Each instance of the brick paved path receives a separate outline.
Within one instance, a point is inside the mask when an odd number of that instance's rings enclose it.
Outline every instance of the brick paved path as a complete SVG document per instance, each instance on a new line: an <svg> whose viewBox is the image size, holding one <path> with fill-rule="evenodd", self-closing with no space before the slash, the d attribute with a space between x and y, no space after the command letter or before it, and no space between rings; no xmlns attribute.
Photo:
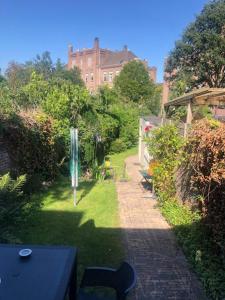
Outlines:
<svg viewBox="0 0 225 300"><path fill-rule="evenodd" d="M135 266L138 277L138 282L136 290L130 298L133 300L149 300L180 299L185 300L194 299L198 300L205 299L199 283L195 276L189 269L189 267L182 252L176 243L174 235L169 226L155 206L157 202L151 196L151 192L145 189L141 183L140 169L137 156L133 156L126 159L127 172L131 180L127 182L117 182L117 188L119 204L121 225L124 233L124 242L128 260Z"/></svg>

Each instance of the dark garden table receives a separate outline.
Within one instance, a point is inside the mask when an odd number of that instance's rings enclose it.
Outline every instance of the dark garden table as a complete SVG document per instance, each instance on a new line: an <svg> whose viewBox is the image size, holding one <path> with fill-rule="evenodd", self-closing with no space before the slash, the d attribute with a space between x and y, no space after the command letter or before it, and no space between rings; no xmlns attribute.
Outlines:
<svg viewBox="0 0 225 300"><path fill-rule="evenodd" d="M76 268L77 252L75 248L69 247L20 245L5 245L0 244L0 300L63 300L68 292L70 300L76 300ZM19 251L25 248L31 249L32 253L26 257L22 257L19 255Z"/></svg>

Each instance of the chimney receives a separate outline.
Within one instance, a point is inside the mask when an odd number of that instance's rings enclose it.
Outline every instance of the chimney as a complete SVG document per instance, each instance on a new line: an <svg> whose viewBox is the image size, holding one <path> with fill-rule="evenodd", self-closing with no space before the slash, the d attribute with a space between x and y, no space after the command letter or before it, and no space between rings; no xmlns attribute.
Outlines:
<svg viewBox="0 0 225 300"><path fill-rule="evenodd" d="M72 67L72 61L73 47L70 43L68 46L68 62L67 67L69 71Z"/></svg>
<svg viewBox="0 0 225 300"><path fill-rule="evenodd" d="M74 45L70 44L68 46L68 52L71 53L73 52L73 46Z"/></svg>
<svg viewBox="0 0 225 300"><path fill-rule="evenodd" d="M99 49L99 39L97 36L94 40L94 49Z"/></svg>
<svg viewBox="0 0 225 300"><path fill-rule="evenodd" d="M124 51L128 51L128 49L127 45L124 45L123 50Z"/></svg>

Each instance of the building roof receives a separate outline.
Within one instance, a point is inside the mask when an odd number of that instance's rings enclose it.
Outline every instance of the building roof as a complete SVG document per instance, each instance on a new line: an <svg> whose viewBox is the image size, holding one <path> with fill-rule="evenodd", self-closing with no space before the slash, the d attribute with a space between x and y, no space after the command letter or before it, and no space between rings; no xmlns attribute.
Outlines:
<svg viewBox="0 0 225 300"><path fill-rule="evenodd" d="M179 106L186 105L190 102L194 105L211 105L216 106L225 105L225 88L200 88L202 89L197 89L189 93L187 93L168 102L164 104L165 107L174 106Z"/></svg>
<svg viewBox="0 0 225 300"><path fill-rule="evenodd" d="M138 57L132 52L126 49L121 50L123 51L108 51L105 53L101 55L101 67L105 67L115 65L120 65L124 62L127 62L136 58Z"/></svg>

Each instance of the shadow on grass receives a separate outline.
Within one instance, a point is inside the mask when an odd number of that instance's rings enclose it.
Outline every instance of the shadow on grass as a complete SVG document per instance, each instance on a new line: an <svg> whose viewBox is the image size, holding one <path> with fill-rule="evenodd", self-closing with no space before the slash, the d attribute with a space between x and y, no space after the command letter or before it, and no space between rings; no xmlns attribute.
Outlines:
<svg viewBox="0 0 225 300"><path fill-rule="evenodd" d="M18 235L22 243L27 244L56 245L70 245L78 248L79 256L79 262L78 269L79 275L86 265L107 265L118 266L121 261L123 260L124 256L121 239L122 239L120 228L97 228L93 219L91 219L82 224L82 219L85 213L78 211L71 212L57 211L44 211L40 210L36 215L32 222L27 226L25 226L16 233Z"/></svg>
<svg viewBox="0 0 225 300"><path fill-rule="evenodd" d="M46 199L47 197L47 203L49 204L53 203L57 201L66 201L72 197L73 190L71 186L71 180L68 178L64 177L60 177L50 188L45 191L41 192L41 197L37 193L36 197L40 199L40 198ZM81 192L80 196L79 194L79 199L77 204L90 193L92 189L95 185L96 181L92 180L94 181L83 181L79 182L79 185L77 189L77 192Z"/></svg>
<svg viewBox="0 0 225 300"><path fill-rule="evenodd" d="M79 200L77 201L77 205L89 194L94 186L95 186L96 182L96 181L92 180L94 181L84 181L80 183L78 188L78 192L81 191L82 191L80 197L79 195Z"/></svg>

